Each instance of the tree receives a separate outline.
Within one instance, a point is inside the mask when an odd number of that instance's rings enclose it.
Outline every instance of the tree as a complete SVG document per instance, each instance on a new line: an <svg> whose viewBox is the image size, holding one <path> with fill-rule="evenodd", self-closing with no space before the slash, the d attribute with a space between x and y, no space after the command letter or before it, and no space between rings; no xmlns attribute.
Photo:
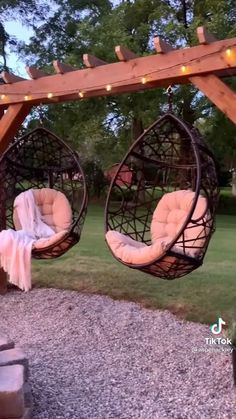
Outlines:
<svg viewBox="0 0 236 419"><path fill-rule="evenodd" d="M2 62L0 65L0 70L8 70L6 48L9 47L11 51L17 50L18 46L20 45L20 41L14 36L10 36L7 32L5 28L5 22L9 20L18 20L24 24L30 26L36 26L38 21L42 22L49 11L49 7L46 1L37 2L34 0L0 0L0 57L2 57Z"/></svg>
<svg viewBox="0 0 236 419"><path fill-rule="evenodd" d="M129 48L138 55L146 55L154 52L151 40L155 36L161 35L176 48L197 44L196 27L200 25L206 25L216 36L223 37L232 36L236 34L235 21L236 11L234 1L218 0L216 9L214 0L197 0L193 1L185 0L147 0L123 1L115 5L110 0L81 2L57 0L54 8L45 20L35 28L35 34L28 45L22 46L21 52L25 54L29 63L52 70L51 63L53 59L58 58L78 67L82 67L82 54L89 52L108 62L114 61L114 45L123 45ZM163 90L158 89L144 92L91 100L83 100L77 103L61 105L57 107L49 108L47 114L48 123L53 126L57 133L66 136L67 140L75 145L90 158L98 154L103 168L109 164L114 163L123 155L133 139L139 135L143 129L165 109L167 100ZM180 86L174 88L174 110L192 124L198 121L210 119L211 123L208 127L209 141L214 137L212 127L217 119L217 114L213 106L192 86ZM230 142L235 141L230 132ZM225 126L225 118L220 122Z"/></svg>

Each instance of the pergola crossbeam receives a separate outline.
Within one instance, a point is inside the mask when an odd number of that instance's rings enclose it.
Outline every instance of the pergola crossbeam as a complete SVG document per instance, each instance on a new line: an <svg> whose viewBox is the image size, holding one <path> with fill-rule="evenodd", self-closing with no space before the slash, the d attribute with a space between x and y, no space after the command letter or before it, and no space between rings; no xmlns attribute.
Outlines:
<svg viewBox="0 0 236 419"><path fill-rule="evenodd" d="M58 60L54 60L53 62L53 66L57 74L64 74L70 72L75 71L78 69L70 65L63 63Z"/></svg>
<svg viewBox="0 0 236 419"><path fill-rule="evenodd" d="M19 76L17 76L14 74L10 73L6 71L2 71L1 73L1 77L4 81L5 83L10 84L15 83L20 81L25 80L25 79Z"/></svg>
<svg viewBox="0 0 236 419"><path fill-rule="evenodd" d="M32 105L36 105L40 103L52 103L73 100L79 100L78 92L83 90L84 98L113 94L119 94L165 86L169 84L175 84L188 83L189 77L202 76L209 74L224 76L236 74L236 38L233 38L214 42L206 45L200 45L193 47L170 51L159 55L155 54L143 57L138 57L124 62L122 61L104 65L98 65L98 61L92 63L90 55L90 66L97 64L95 68L79 69L79 70L56 61L54 62L54 66L60 74L51 75L34 80L25 80L9 85L0 85L0 95L5 95L3 100L0 99L0 107L15 103L23 103L25 95L28 95L28 100ZM142 80L145 77L148 83L142 84ZM105 89L108 84L112 87L109 91ZM51 92L51 99L47 97L49 92ZM230 57L228 51L232 51Z"/></svg>
<svg viewBox="0 0 236 419"><path fill-rule="evenodd" d="M88 68L94 68L98 66L102 66L107 64L108 63L98 58L93 55L89 54L83 54L83 61L84 65Z"/></svg>
<svg viewBox="0 0 236 419"><path fill-rule="evenodd" d="M28 74L30 78L34 79L38 79L39 78L48 76L48 74L41 70L31 66L27 66L25 67L27 74Z"/></svg>
<svg viewBox="0 0 236 419"><path fill-rule="evenodd" d="M173 51L173 47L167 43L160 37L155 37L154 40L154 45L157 53L166 53L172 51Z"/></svg>
<svg viewBox="0 0 236 419"><path fill-rule="evenodd" d="M204 26L202 26L197 28L197 34L198 40L200 44L209 44L216 41L218 40L212 34L208 32Z"/></svg>
<svg viewBox="0 0 236 419"><path fill-rule="evenodd" d="M128 49L122 46L117 46L115 47L115 51L117 58L121 61L128 61L132 59L137 58L137 55Z"/></svg>

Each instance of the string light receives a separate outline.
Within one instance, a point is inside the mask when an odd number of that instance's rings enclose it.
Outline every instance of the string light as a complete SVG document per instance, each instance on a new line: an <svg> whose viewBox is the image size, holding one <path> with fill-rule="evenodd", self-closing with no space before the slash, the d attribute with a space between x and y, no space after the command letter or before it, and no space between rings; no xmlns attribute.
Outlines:
<svg viewBox="0 0 236 419"><path fill-rule="evenodd" d="M24 98L25 101L27 101L31 98L30 97L29 95L25 95Z"/></svg>
<svg viewBox="0 0 236 419"><path fill-rule="evenodd" d="M226 55L229 57L233 56L232 55L232 51L229 47L227 50L226 48Z"/></svg>
<svg viewBox="0 0 236 419"><path fill-rule="evenodd" d="M43 91L38 92L30 92L36 99L38 95L50 98L54 95L58 96L71 93L72 94L78 94L82 98L86 92L87 93L92 92L98 89L102 91L104 87L104 84L94 84L87 89L85 93L79 91L73 88L64 90L65 89L55 91L54 94ZM114 86L109 84L105 86L105 88L109 93L115 85L119 86L119 83L125 82L129 82L131 80L128 78L121 78L115 82ZM3 99L11 100L11 95L16 96L22 97L22 93L12 91L7 93L7 95L1 94L0 93L0 97L3 101ZM151 75L156 73L156 69L149 72L148 76L140 78L136 78L137 82L144 84L148 82ZM227 57L232 59L235 55L234 49L230 48L224 49L225 58ZM188 74L190 71L189 66L185 65L180 65L179 70L182 74ZM213 53L206 54L205 57L209 57L214 56L217 52L211 52ZM176 66L172 64L165 68L165 70L171 69ZM24 100L29 100L33 96L29 96L29 98ZM26 94L25 98L28 96ZM190 62L192 61L194 60L190 60Z"/></svg>

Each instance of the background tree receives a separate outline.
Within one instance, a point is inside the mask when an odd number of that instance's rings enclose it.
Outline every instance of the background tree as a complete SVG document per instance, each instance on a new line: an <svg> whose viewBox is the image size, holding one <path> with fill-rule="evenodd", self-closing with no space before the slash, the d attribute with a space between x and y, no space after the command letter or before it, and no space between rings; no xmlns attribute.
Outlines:
<svg viewBox="0 0 236 419"><path fill-rule="evenodd" d="M161 36L175 48L189 46L198 44L196 33L197 26L206 25L208 30L220 38L236 36L235 18L236 14L236 6L234 1L214 0L144 0L112 2L107 0L85 0L78 2L71 0L55 0L52 7L44 10L44 18L40 20L37 13L31 24L34 34L29 43L18 45L21 54L29 64L52 71L52 60L56 58L79 68L83 67L82 58L83 53L91 53L108 62L113 62L115 58L114 45L124 45L140 56L154 53L152 40L154 36ZM166 109L166 96L162 88L148 91L112 97L93 99L59 105L44 107L45 124L74 145L87 160L96 160L103 169L120 160L132 141L161 113ZM221 158L222 164L234 148L235 136L235 127L201 94L191 85L174 87L174 111L191 123L197 123L200 129L204 130L212 147ZM223 133L227 133L227 142L223 141Z"/></svg>

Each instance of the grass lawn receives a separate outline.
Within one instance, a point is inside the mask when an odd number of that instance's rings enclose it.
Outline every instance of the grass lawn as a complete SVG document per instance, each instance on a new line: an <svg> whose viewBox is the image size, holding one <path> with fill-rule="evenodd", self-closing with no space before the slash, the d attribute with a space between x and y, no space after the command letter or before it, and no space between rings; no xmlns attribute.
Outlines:
<svg viewBox="0 0 236 419"><path fill-rule="evenodd" d="M105 294L118 299L126 299L138 302L149 308L160 308L169 310L185 319L212 324L220 315L227 323L236 318L236 216L218 215L217 224L217 230L213 237L203 266L188 276L172 281L167 281L149 276L132 269L127 268L113 259L104 241L103 223L103 207L92 205L89 209L80 243L59 259L47 261L33 261L33 282L36 287L52 287L75 290L88 293Z"/></svg>

